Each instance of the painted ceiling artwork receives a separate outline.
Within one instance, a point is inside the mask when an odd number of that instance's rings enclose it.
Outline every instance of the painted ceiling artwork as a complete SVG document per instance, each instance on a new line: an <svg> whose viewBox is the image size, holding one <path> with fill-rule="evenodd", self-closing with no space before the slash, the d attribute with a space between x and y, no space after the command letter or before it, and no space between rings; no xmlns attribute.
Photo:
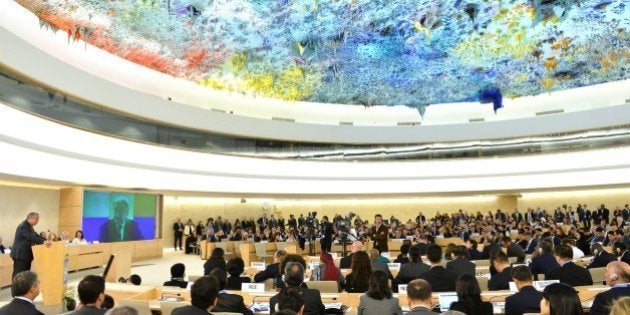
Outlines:
<svg viewBox="0 0 630 315"><path fill-rule="evenodd" d="M106 51L141 65L176 77L185 78L214 89L286 100L369 105L404 105L420 108L428 104L471 101L493 102L500 107L501 98L525 96L630 78L630 3L626 0L463 0L441 1L404 0L49 0L16 0L39 17L41 25L68 33L69 39L85 41Z"/></svg>

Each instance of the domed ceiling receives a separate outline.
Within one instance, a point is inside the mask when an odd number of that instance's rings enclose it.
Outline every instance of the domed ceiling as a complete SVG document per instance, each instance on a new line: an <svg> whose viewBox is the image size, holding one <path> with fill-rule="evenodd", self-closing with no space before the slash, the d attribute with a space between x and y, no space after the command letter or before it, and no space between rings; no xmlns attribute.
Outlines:
<svg viewBox="0 0 630 315"><path fill-rule="evenodd" d="M428 104L469 101L493 102L500 107L502 97L517 97L630 78L630 11L627 0L607 1L561 0L460 0L451 1L389 0L384 1L368 0L114 0L17 0L20 4L38 16L43 27L51 27L68 33L69 39L82 40L128 60L173 76L187 79L215 89L282 99L329 103L406 105L420 108Z"/></svg>

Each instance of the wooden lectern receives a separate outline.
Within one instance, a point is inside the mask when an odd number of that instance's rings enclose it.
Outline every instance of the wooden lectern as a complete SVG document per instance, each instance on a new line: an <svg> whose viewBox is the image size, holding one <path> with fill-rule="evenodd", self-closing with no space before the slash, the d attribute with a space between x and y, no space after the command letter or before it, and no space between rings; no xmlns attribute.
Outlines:
<svg viewBox="0 0 630 315"><path fill-rule="evenodd" d="M53 242L49 247L45 245L36 245L32 247L34 258L33 266L35 271L38 275L40 282L40 289L44 305L58 305L62 304L62 300L66 287L68 279L68 256L65 250L64 242Z"/></svg>
<svg viewBox="0 0 630 315"><path fill-rule="evenodd" d="M118 282L119 277L128 278L131 273L131 262L132 252L128 250L120 251L113 254L115 256L106 275L105 282Z"/></svg>

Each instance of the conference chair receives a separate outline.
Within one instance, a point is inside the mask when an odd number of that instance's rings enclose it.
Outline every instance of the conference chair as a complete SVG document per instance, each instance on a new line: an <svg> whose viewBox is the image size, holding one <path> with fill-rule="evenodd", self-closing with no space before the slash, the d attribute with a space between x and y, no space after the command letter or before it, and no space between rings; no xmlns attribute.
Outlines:
<svg viewBox="0 0 630 315"><path fill-rule="evenodd" d="M186 301L174 302L161 301L160 304L161 314L164 315L171 315L172 311L176 308L189 305L191 303Z"/></svg>
<svg viewBox="0 0 630 315"><path fill-rule="evenodd" d="M605 280L605 273L606 267L600 267L596 268L592 268L588 269L591 275L593 282L593 284L601 284L606 281Z"/></svg>
<svg viewBox="0 0 630 315"><path fill-rule="evenodd" d="M148 300L119 300L117 301L119 305L128 306L135 308L138 312L139 315L152 315Z"/></svg>
<svg viewBox="0 0 630 315"><path fill-rule="evenodd" d="M489 278L487 277L476 277L477 280L481 291L488 291L488 284Z"/></svg>
<svg viewBox="0 0 630 315"><path fill-rule="evenodd" d="M204 276L201 275L189 275L188 277L188 281L193 283L200 278Z"/></svg>
<svg viewBox="0 0 630 315"><path fill-rule="evenodd" d="M266 263L272 261L273 261L274 254L267 253L266 248L266 244L264 243L255 243L255 248L256 256L260 259L262 259Z"/></svg>
<svg viewBox="0 0 630 315"><path fill-rule="evenodd" d="M335 281L308 281L307 285L309 289L314 289L319 291L322 293L338 293L338 283Z"/></svg>

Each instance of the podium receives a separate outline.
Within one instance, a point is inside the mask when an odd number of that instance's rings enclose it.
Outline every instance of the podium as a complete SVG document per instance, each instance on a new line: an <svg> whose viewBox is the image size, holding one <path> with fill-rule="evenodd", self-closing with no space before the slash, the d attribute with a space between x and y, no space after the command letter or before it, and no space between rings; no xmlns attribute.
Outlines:
<svg viewBox="0 0 630 315"><path fill-rule="evenodd" d="M40 282L40 290L43 300L43 305L58 305L62 304L62 300L66 287L68 279L68 256L63 242L53 242L49 247L45 245L36 245L32 247L34 258L33 266L35 271L38 275Z"/></svg>
<svg viewBox="0 0 630 315"><path fill-rule="evenodd" d="M114 258L107 273L105 280L107 282L111 282L116 283L120 277L127 278L131 275L131 262L132 252L128 250L125 250L114 253Z"/></svg>

